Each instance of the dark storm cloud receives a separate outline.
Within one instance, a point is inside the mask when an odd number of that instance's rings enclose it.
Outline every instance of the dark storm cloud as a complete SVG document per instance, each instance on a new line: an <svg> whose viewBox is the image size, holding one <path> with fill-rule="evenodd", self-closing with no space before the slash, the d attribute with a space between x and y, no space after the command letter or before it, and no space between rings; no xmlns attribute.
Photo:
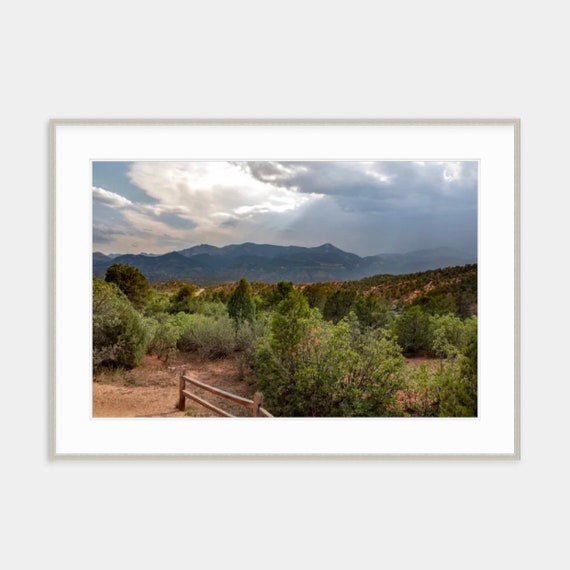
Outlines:
<svg viewBox="0 0 570 570"><path fill-rule="evenodd" d="M322 200L311 204L287 229L283 237L302 235L314 243L329 241L361 254L376 254L386 252L403 252L425 248L444 246L453 247L472 253L477 251L477 188L478 162L427 162L391 161L387 162L317 162L249 163L249 172L259 180L295 189L303 193L316 193L324 196Z"/></svg>
<svg viewBox="0 0 570 570"><path fill-rule="evenodd" d="M309 194L320 194L332 197L343 210L352 212L389 211L410 207L433 207L435 201L452 209L457 202L464 205L473 201L477 188L477 162L451 163L398 161L376 162L334 162L316 161L312 162L250 162L241 164L253 177L264 182Z"/></svg>

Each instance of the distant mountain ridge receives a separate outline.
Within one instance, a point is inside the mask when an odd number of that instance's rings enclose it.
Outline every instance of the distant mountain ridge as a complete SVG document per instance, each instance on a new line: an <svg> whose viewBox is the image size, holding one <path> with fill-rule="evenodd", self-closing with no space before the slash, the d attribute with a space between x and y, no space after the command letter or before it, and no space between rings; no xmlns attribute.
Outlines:
<svg viewBox="0 0 570 570"><path fill-rule="evenodd" d="M381 254L363 257L342 250L329 243L317 247L283 246L247 242L220 247L204 244L160 255L138 254L113 255L108 256L100 252L93 253L93 275L102 279L108 267L114 263L123 263L135 266L151 281L185 280L201 285L209 285L233 282L244 276L249 280L273 283L281 281L300 283L357 280L377 274L397 274L414 273L431 269L475 263L477 258L449 248L439 248L399 254Z"/></svg>

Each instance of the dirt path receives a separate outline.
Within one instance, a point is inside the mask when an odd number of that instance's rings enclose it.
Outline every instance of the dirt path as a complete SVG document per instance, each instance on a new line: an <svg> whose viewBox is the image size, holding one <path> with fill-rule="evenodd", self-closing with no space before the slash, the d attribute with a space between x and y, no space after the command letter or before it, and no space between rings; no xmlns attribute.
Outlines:
<svg viewBox="0 0 570 570"><path fill-rule="evenodd" d="M93 417L182 417L186 416L211 417L216 415L205 408L187 399L186 412L177 410L179 377L183 369L198 380L244 397L251 398L256 389L250 379L239 380L239 357L233 356L219 361L200 361L194 354L181 354L167 365L153 356L146 356L141 366L131 371L113 371L95 376L93 384ZM203 391L196 389L196 394L235 415L241 416L248 415L246 409Z"/></svg>

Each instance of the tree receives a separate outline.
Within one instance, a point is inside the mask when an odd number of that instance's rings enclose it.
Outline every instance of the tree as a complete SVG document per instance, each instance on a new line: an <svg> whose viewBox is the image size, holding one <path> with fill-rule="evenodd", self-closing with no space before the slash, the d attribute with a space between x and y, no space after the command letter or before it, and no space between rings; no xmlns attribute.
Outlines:
<svg viewBox="0 0 570 570"><path fill-rule="evenodd" d="M357 298L354 308L357 317L362 327L370 329L382 328L387 326L389 321L389 312L387 302L376 293L372 292L367 295L362 295Z"/></svg>
<svg viewBox="0 0 570 570"><path fill-rule="evenodd" d="M273 307L277 305L287 297L289 293L293 290L293 282L288 282L282 281L271 287L265 295L265 303L267 307Z"/></svg>
<svg viewBox="0 0 570 570"><path fill-rule="evenodd" d="M171 300L170 305L169 312L174 313L183 312L188 313L192 313L196 312L198 303L196 297L197 287L189 284L185 284L175 293Z"/></svg>
<svg viewBox="0 0 570 570"><path fill-rule="evenodd" d="M292 354L303 340L307 334L310 322L311 311L305 298L299 291L293 290L278 306L275 314L272 319L270 327L272 336L272 346L274 350L282 355L285 359Z"/></svg>
<svg viewBox="0 0 570 570"><path fill-rule="evenodd" d="M361 332L355 314L351 313L336 325L329 344L325 362L333 364L331 371L335 378L333 384L337 393L336 414L342 416L382 416L397 415L394 406L397 392L403 385L403 371L405 362L399 346L388 336L381 331L367 330Z"/></svg>
<svg viewBox="0 0 570 570"><path fill-rule="evenodd" d="M418 306L410 306L404 310L394 323L394 331L398 343L407 354L414 354L423 351L429 351L431 348L431 329L429 316Z"/></svg>
<svg viewBox="0 0 570 570"><path fill-rule="evenodd" d="M323 315L326 320L329 320L336 324L349 313L356 297L356 291L349 289L339 289L332 294L332 295L328 297L323 309Z"/></svg>
<svg viewBox="0 0 570 570"><path fill-rule="evenodd" d="M443 363L444 359L453 359L460 355L465 342L466 326L463 321L459 318L450 314L433 316L430 318L430 322L432 331L431 336L431 349L434 354L440 358L440 368L443 368Z"/></svg>
<svg viewBox="0 0 570 570"><path fill-rule="evenodd" d="M303 291L304 296L306 297L311 308L318 308L322 313L326 303L329 292L329 288L326 284L320 283L307 284L309 285L304 286Z"/></svg>
<svg viewBox="0 0 570 570"><path fill-rule="evenodd" d="M115 283L137 309L143 308L149 300L151 295L151 290L147 280L141 272L135 267L127 264L115 263L108 268L105 277L105 281L109 283Z"/></svg>
<svg viewBox="0 0 570 570"><path fill-rule="evenodd" d="M257 375L259 389L263 391L269 409L276 415L313 417L379 416L392 414L394 400L401 383L404 360L397 344L382 334L375 331L362 332L354 312L335 325L324 320L318 309L310 309L305 296L294 290L280 305L259 345L255 360L255 371Z"/></svg>
<svg viewBox="0 0 570 570"><path fill-rule="evenodd" d="M275 415L290 416L316 416L315 401L327 393L322 386L318 386L318 374L311 373L310 368L318 365L323 344L330 331L330 326L323 322L320 312L316 309L311 310L306 299L299 290L294 290L278 306L259 344L254 359L254 368L258 382L258 388L263 392L267 406ZM321 403L319 408L321 412L325 406Z"/></svg>
<svg viewBox="0 0 570 570"><path fill-rule="evenodd" d="M227 307L229 316L236 321L237 324L247 321L251 322L254 320L256 313L256 302L249 283L245 277L239 281L238 285L229 298Z"/></svg>
<svg viewBox="0 0 570 570"><path fill-rule="evenodd" d="M434 315L441 314L456 313L457 309L457 305L451 293L432 293L418 297L412 304L421 306L424 312Z"/></svg>
<svg viewBox="0 0 570 570"><path fill-rule="evenodd" d="M137 312L127 298L115 284L93 279L93 365L95 369L105 366L122 366L126 368L132 368L140 364L146 352L149 335L142 316Z"/></svg>
<svg viewBox="0 0 570 570"><path fill-rule="evenodd" d="M477 381L478 376L477 369L477 355L478 351L477 334L477 321L476 316L466 320L466 336L462 355L459 366L459 373L450 381L445 385L445 389L441 398L440 415L445 416L457 416L476 417L478 408L477 405L477 392L478 394Z"/></svg>

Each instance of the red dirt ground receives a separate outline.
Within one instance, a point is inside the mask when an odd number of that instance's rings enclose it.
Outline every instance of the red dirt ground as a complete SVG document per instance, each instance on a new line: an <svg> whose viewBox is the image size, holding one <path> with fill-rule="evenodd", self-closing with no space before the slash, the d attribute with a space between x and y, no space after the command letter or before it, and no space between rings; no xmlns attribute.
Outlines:
<svg viewBox="0 0 570 570"><path fill-rule="evenodd" d="M102 373L95 376L93 384L93 417L179 417L187 415L201 417L214 417L215 414L202 406L187 399L185 413L177 409L179 377L183 370L198 380L246 398L252 398L256 388L250 378L240 379L239 356L232 356L218 361L201 361L195 354L179 354L167 364L152 356L146 356L141 366L131 371L117 371ZM243 407L197 388L192 388L197 395L234 415L247 417L251 411Z"/></svg>

